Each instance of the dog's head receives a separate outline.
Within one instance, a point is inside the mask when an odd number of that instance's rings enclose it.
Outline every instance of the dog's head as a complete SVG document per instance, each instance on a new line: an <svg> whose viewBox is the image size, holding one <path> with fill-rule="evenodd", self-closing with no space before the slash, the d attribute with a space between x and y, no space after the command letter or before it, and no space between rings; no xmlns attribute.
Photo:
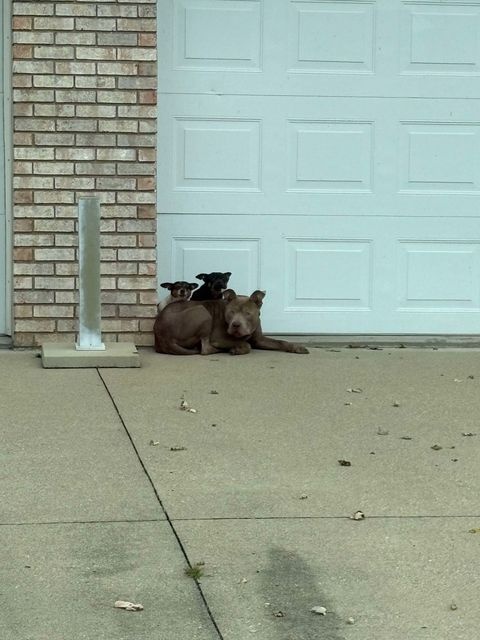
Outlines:
<svg viewBox="0 0 480 640"><path fill-rule="evenodd" d="M232 289L228 289L223 293L223 298L227 303L225 309L225 320L227 324L227 333L235 338L246 338L252 335L259 326L260 312L265 292L257 290L249 296L238 296Z"/></svg>
<svg viewBox="0 0 480 640"><path fill-rule="evenodd" d="M222 297L222 293L226 290L230 276L231 276L231 272L227 272L223 273L219 272L213 272L208 274L202 273L199 274L195 277L200 280L203 280L204 284L210 291L212 299L218 299Z"/></svg>
<svg viewBox="0 0 480 640"><path fill-rule="evenodd" d="M161 287L169 290L172 297L179 300L183 299L185 300L189 300L193 290L198 287L198 283L190 283L183 281L177 281L173 283L165 282L160 284Z"/></svg>

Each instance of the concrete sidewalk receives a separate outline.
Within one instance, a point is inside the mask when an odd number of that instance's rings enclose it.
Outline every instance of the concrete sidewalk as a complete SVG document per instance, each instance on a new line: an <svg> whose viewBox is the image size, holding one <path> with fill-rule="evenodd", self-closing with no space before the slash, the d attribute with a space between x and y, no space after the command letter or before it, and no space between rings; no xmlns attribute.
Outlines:
<svg viewBox="0 0 480 640"><path fill-rule="evenodd" d="M177 357L141 351L141 369L44 370L33 352L0 351L0 421L2 437L0 473L0 638L8 640L242 640L255 637L261 640L472 640L478 636L478 556L480 552L480 354L479 350L351 349L313 349L309 356L261 351L237 358L228 355ZM144 611L128 612L113 607L119 598L144 605ZM203 573L198 582L184 574L185 568L199 563ZM327 607L325 617L311 612L315 605ZM363 521L349 519L357 509L366 513ZM194 412L179 409L183 399Z"/></svg>

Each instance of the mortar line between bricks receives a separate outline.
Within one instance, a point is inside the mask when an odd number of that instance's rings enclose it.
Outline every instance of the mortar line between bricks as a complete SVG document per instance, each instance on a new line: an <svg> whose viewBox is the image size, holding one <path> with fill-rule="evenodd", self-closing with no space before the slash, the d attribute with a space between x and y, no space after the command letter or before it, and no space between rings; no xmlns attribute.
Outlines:
<svg viewBox="0 0 480 640"><path fill-rule="evenodd" d="M192 565L188 556L187 552L179 535L175 528L173 523L164 504L143 461L117 405L98 367L96 371L110 399L127 436L146 477L163 512L180 549L189 568L192 569ZM220 640L224 640L223 636L214 617L201 586L197 579L194 579L198 592L205 607L208 615L216 632Z"/></svg>

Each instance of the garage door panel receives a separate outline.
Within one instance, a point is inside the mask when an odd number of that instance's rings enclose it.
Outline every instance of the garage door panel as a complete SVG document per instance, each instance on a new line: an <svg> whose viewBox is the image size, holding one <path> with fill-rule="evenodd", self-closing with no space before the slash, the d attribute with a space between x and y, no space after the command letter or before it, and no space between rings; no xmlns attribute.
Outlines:
<svg viewBox="0 0 480 640"><path fill-rule="evenodd" d="M191 96L162 96L160 100L159 189L160 212L237 214L320 215L369 215L478 216L478 203L470 196L480 191L480 104L476 101L337 98L319 99L239 96L235 97Z"/></svg>
<svg viewBox="0 0 480 640"><path fill-rule="evenodd" d="M299 191L318 192L333 191L337 192L358 191L371 192L373 187L373 145L373 122L343 121L339 120L327 121L288 120L287 124L289 141L286 156L289 169L288 184L288 191Z"/></svg>
<svg viewBox="0 0 480 640"><path fill-rule="evenodd" d="M183 70L208 71L216 70L227 71L247 71L259 70L262 39L261 2L257 1L213 0L178 0L174 6L172 35L175 39L174 58L174 68Z"/></svg>
<svg viewBox="0 0 480 640"><path fill-rule="evenodd" d="M478 44L480 33L480 6L472 2L441 2L430 3L422 2L404 2L403 9L401 39L401 60L403 73L449 76L453 74L472 76L480 74L480 51Z"/></svg>
<svg viewBox="0 0 480 640"><path fill-rule="evenodd" d="M440 241L421 242L399 241L398 246L399 279L398 286L399 310L427 310L441 312L456 310L480 310L480 241L476 243L452 241L448 243Z"/></svg>
<svg viewBox="0 0 480 640"><path fill-rule="evenodd" d="M372 273L372 242L355 240L293 239L286 238L285 243L286 262L285 277L285 311L338 311L346 309L354 309L371 310L371 304L373 284Z"/></svg>
<svg viewBox="0 0 480 640"><path fill-rule="evenodd" d="M208 229L204 229L201 237L184 236L180 235L172 239L170 258L169 263L165 263L164 274L182 274L182 277L172 276L176 279L186 279L190 282L196 282L195 276L200 273L209 273L215 271L229 271L234 274L230 285L243 292L252 292L260 287L260 256L261 238L248 237L248 238L226 236L208 236ZM211 219L213 233L218 227L216 219Z"/></svg>
<svg viewBox="0 0 480 640"><path fill-rule="evenodd" d="M188 191L259 191L261 153L260 144L260 121L236 118L200 118L180 117L175 119L176 134L175 145L174 189Z"/></svg>
<svg viewBox="0 0 480 640"><path fill-rule="evenodd" d="M480 187L480 122L450 124L438 122L411 123L405 122L400 125L399 137L400 145L400 168L401 191L428 191L432 193L448 193L469 194L478 192Z"/></svg>
<svg viewBox="0 0 480 640"><path fill-rule="evenodd" d="M471 240L479 235L477 220L463 219L461 224L444 218L431 218L427 228L422 219L386 217L381 223L370 217L316 217L284 218L281 227L272 225L271 216L243 216L241 225L233 229L228 216L165 215L160 217L159 236L159 281L175 279L191 280L199 272L212 270L232 271L230 285L240 293L250 293L257 288L268 290L261 316L266 330L277 333L432 333L432 327L439 333L477 333L480 308L480 241Z"/></svg>
<svg viewBox="0 0 480 640"><path fill-rule="evenodd" d="M289 62L288 72L314 72L369 73L373 72L375 47L374 38L375 7L373 2L310 2L292 0L289 7L289 21L287 26Z"/></svg>
<svg viewBox="0 0 480 640"><path fill-rule="evenodd" d="M162 7L160 24L159 52L161 63L159 83L173 93L211 94L276 95L434 97L480 97L480 86L471 80L480 74L480 0L471 0L467 2L428 0L413 2L398 0L357 1L349 0L290 0L171 0Z"/></svg>

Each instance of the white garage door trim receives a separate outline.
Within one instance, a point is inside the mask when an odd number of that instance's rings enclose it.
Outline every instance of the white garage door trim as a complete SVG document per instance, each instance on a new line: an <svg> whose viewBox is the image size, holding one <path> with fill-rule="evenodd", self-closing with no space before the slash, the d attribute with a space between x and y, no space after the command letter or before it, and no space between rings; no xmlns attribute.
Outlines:
<svg viewBox="0 0 480 640"><path fill-rule="evenodd" d="M0 298L2 302L3 314L0 309L0 335L12 335L13 331L12 314L12 256L13 250L12 235L12 150L13 146L12 131L12 96L11 73L11 49L12 45L11 28L11 0L3 0L0 13L1 31L3 38L0 48L3 54L3 118L0 124L0 152L2 156L3 171L0 179L3 183L0 191L3 193L1 206L4 210L5 215L0 218L3 222L2 232L4 245L2 251L4 257L0 270Z"/></svg>

